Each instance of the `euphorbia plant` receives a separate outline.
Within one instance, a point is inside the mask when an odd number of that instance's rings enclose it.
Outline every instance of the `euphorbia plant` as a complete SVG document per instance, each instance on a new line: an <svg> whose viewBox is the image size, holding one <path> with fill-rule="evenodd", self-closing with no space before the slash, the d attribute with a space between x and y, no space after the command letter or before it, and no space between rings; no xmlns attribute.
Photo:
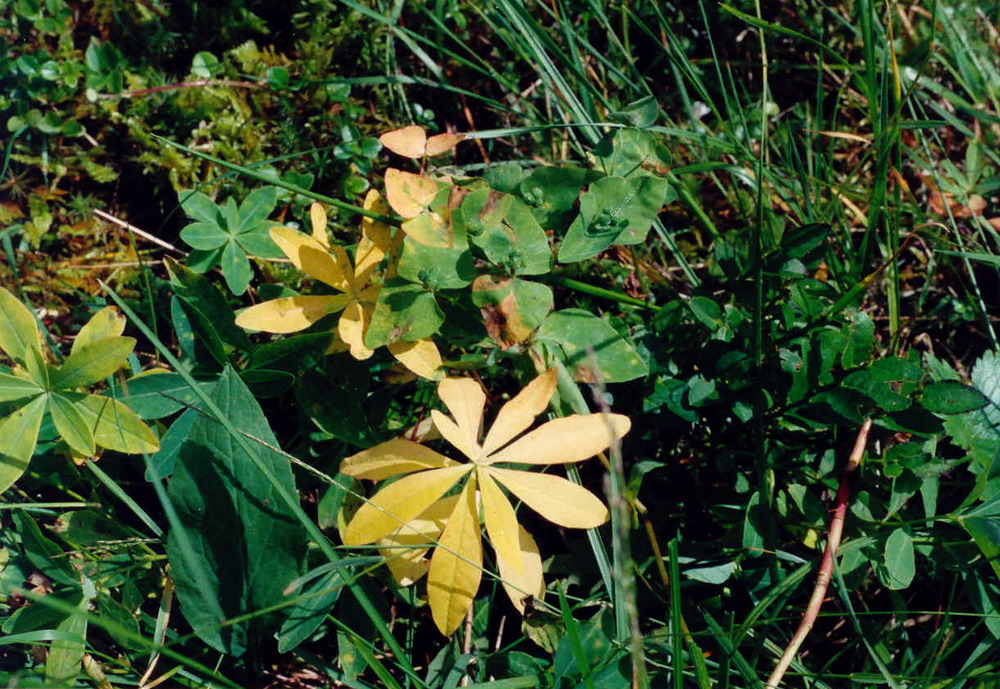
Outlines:
<svg viewBox="0 0 1000 689"><path fill-rule="evenodd" d="M556 387L556 372L553 368L539 376L502 407L489 431L481 441L486 396L479 382L466 378L447 378L438 385L438 394L452 416L433 409L431 418L440 435L470 461L461 464L421 444L405 439L393 439L343 460L341 472L360 479L378 480L408 474L381 489L360 508L341 534L346 545L382 544L429 548L439 533L428 570L428 601L437 627L446 635L455 631L468 611L478 589L482 574L482 548L479 517L481 505L487 533L494 549L501 579L514 605L523 612L526 597L544 594L541 558L533 537L519 524L514 509L503 488L551 522L570 528L594 528L608 520L608 510L592 492L557 475L505 468L505 464L549 465L579 462L609 448L630 429L630 419L618 414L575 415L552 420L521 436L547 407ZM459 495L444 496L457 485L461 485ZM402 583L410 583L415 577L411 568ZM411 564L423 553L410 551Z"/></svg>

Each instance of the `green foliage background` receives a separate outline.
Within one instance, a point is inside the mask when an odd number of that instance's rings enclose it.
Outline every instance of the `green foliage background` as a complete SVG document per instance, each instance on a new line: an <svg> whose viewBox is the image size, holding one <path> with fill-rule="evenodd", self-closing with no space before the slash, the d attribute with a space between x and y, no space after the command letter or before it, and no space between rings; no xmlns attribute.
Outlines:
<svg viewBox="0 0 1000 689"><path fill-rule="evenodd" d="M139 685L157 678L185 686L333 685L443 688L496 681L505 687L762 686L807 604L843 465L864 418L875 420L866 459L856 476L830 596L785 685L837 688L849 681L925 687L992 686L1000 673L1000 464L1000 366L996 352L1000 91L996 7L932 1L915 5L602 2L296 2L290 11L264 3L13 0L0 8L1 282L44 326L44 347L32 364L6 345L0 375L0 429L22 421L26 388L45 398L85 399L79 389L49 389L47 378L91 314L109 303L120 307L139 346L121 369L85 387L124 404L159 434L154 454L94 453L85 433L33 401L41 425L26 473L0 500L0 675L16 686ZM416 222L430 227L444 216L456 242L434 248L408 237L379 298L367 345L432 336L451 375L475 375L498 404L549 365L560 369L556 415L610 408L634 420L621 452L569 475L607 497L613 521L588 533L562 532L518 510L540 539L549 590L522 621L501 593L492 562L464 632L448 640L434 632L420 586L400 588L373 554L340 547L337 528L371 488L338 473L341 458L412 429L437 405L433 382L407 375L383 347L368 361L330 353L330 319L289 337L251 336L235 325L235 312L255 302L325 291L283 262L266 230L280 224L307 228L310 202L326 203L333 243L355 250L364 196L390 166L426 174L443 189ZM471 134L452 154L410 162L384 149L377 135L406 124Z"/></svg>

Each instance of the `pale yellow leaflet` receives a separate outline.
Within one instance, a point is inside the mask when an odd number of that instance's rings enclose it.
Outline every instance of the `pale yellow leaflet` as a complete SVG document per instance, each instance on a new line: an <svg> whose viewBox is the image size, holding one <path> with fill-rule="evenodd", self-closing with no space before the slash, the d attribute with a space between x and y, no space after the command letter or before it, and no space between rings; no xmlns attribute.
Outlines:
<svg viewBox="0 0 1000 689"><path fill-rule="evenodd" d="M594 528L608 521L609 513L604 504L588 490L565 479L554 475L489 467L491 475L517 497L547 520L568 528Z"/></svg>
<svg viewBox="0 0 1000 689"><path fill-rule="evenodd" d="M624 415L602 413L583 416L575 415L552 420L516 440L501 450L489 456L488 463L509 462L535 464L571 463L581 461L607 449L617 440L624 436L630 428L630 420Z"/></svg>
<svg viewBox="0 0 1000 689"><path fill-rule="evenodd" d="M402 439L393 439L347 458L341 464L340 471L346 475L361 479L380 480L393 476L428 469L458 466L456 462L418 443Z"/></svg>
<svg viewBox="0 0 1000 689"><path fill-rule="evenodd" d="M467 613L478 590L482 575L482 547L475 492L476 484L474 473L466 484L448 520L432 559L428 573L428 600L434 620L442 634L449 635L457 629Z"/></svg>

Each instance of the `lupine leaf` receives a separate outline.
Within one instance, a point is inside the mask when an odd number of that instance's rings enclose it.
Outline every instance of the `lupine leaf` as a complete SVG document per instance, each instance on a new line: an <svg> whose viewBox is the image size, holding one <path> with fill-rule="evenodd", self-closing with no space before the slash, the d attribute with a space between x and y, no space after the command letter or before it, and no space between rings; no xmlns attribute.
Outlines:
<svg viewBox="0 0 1000 689"><path fill-rule="evenodd" d="M359 509L342 534L343 542L347 545L362 545L374 542L395 531L404 523L420 515L462 477L472 469L472 465L465 464L426 471L404 477L382 489Z"/></svg>
<svg viewBox="0 0 1000 689"><path fill-rule="evenodd" d="M556 369L550 369L530 382L521 392L502 407L483 442L483 452L488 455L506 444L529 427L537 416L545 410L556 388Z"/></svg>
<svg viewBox="0 0 1000 689"><path fill-rule="evenodd" d="M568 528L593 528L606 522L609 516L608 510L602 502L588 490L565 479L554 475L490 467L490 474L516 496L547 520Z"/></svg>
<svg viewBox="0 0 1000 689"><path fill-rule="evenodd" d="M41 395L0 421L0 492L5 491L19 479L27 467L36 445L40 427L47 405L47 395Z"/></svg>
<svg viewBox="0 0 1000 689"><path fill-rule="evenodd" d="M83 326L73 342L71 354L77 351L86 344L107 338L121 336L124 331L126 320L116 306L107 306L94 314L87 323Z"/></svg>
<svg viewBox="0 0 1000 689"><path fill-rule="evenodd" d="M443 634L449 635L455 631L467 614L480 584L482 573L482 547L476 500L476 483L473 475L465 486L448 520L432 559L428 573L428 601L434 621Z"/></svg>
<svg viewBox="0 0 1000 689"><path fill-rule="evenodd" d="M159 450L159 441L151 429L130 409L120 401L101 395L88 395L76 407L88 424L98 445L105 448L129 454L153 453Z"/></svg>
<svg viewBox="0 0 1000 689"><path fill-rule="evenodd" d="M441 376L440 368L443 362L439 351L432 339L427 338L414 341L396 340L388 345L389 352L407 368L418 376L433 380Z"/></svg>
<svg viewBox="0 0 1000 689"><path fill-rule="evenodd" d="M631 424L628 417L617 414L600 413L589 415L576 415L552 420L535 430L530 432L488 458L490 463L511 462L534 464L546 464L567 463L581 461L609 448L613 442L627 434Z"/></svg>
<svg viewBox="0 0 1000 689"><path fill-rule="evenodd" d="M124 364L125 360L134 348L136 341L130 337L110 337L89 343L79 348L68 357L59 368L50 374L50 383L53 389L72 389L93 384L109 376Z"/></svg>
<svg viewBox="0 0 1000 689"><path fill-rule="evenodd" d="M49 412L56 429L75 454L89 458L94 455L96 449L94 436L87 422L78 409L76 402L59 393L49 393ZM83 398L77 393L66 393L73 396Z"/></svg>
<svg viewBox="0 0 1000 689"><path fill-rule="evenodd" d="M15 401L34 396L44 392L43 388L39 384L33 380L5 373L0 373L0 402L6 402Z"/></svg>
<svg viewBox="0 0 1000 689"><path fill-rule="evenodd" d="M349 279L342 266L326 247L310 236L291 228L283 227L275 227L270 230L271 237L298 269L340 291L345 292L349 290Z"/></svg>
<svg viewBox="0 0 1000 689"><path fill-rule="evenodd" d="M325 316L343 309L351 299L346 293L336 295L310 295L279 298L249 307L240 313L235 320L236 324L243 328L273 333L290 333L304 330Z"/></svg>
<svg viewBox="0 0 1000 689"><path fill-rule="evenodd" d="M458 466L456 462L418 443L401 439L393 439L344 459L339 467L341 472L356 479L381 480L392 476L411 473L428 469Z"/></svg>
<svg viewBox="0 0 1000 689"><path fill-rule="evenodd" d="M472 446L477 445L482 426L484 409L486 397L481 385L475 380L468 378L447 378L438 385L438 395L450 412L466 440L465 446Z"/></svg>
<svg viewBox="0 0 1000 689"><path fill-rule="evenodd" d="M6 288L0 287L0 349L13 359L24 362L24 351L29 348L38 348L40 341L39 331L34 317L27 307L10 292Z"/></svg>

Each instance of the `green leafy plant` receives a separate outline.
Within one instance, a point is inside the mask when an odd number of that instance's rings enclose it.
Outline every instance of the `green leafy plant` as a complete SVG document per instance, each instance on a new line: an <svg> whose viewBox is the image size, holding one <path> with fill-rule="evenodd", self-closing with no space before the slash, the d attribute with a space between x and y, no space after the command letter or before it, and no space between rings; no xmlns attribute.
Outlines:
<svg viewBox="0 0 1000 689"><path fill-rule="evenodd" d="M48 364L43 353L39 329L31 312L8 290L0 288L0 350L13 360L15 367L11 373L0 372L0 402L15 406L14 410L0 420L0 489L5 490L17 481L26 469L34 451L43 419L47 414L74 455L85 458L93 456L98 447L129 453L155 452L159 445L156 435L126 405L112 397L79 391L101 381L117 371L134 348L135 339L121 336L126 323L113 306L95 314L78 334L68 357L59 365Z"/></svg>
<svg viewBox="0 0 1000 689"><path fill-rule="evenodd" d="M272 187L264 187L253 192L239 205L230 197L224 205L218 206L200 192L181 192L180 197L183 210L195 221L182 229L181 237L196 250L189 257L187 263L192 269L202 273L219 264L229 289L236 295L245 292L252 278L252 271L248 255L261 258L279 258L280 251L267 232L271 224L266 220L277 204L276 190Z"/></svg>

